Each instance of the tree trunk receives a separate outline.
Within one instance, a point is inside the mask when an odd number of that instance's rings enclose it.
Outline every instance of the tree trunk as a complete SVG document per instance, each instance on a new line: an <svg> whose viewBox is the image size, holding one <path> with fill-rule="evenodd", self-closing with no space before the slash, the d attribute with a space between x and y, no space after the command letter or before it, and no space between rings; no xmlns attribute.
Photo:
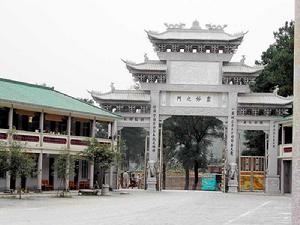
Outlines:
<svg viewBox="0 0 300 225"><path fill-rule="evenodd" d="M189 190L189 168L185 168L185 186L184 190Z"/></svg>
<svg viewBox="0 0 300 225"><path fill-rule="evenodd" d="M106 182L105 179L105 176L106 168L102 167L100 167L100 183L99 183L101 190L103 186Z"/></svg>
<svg viewBox="0 0 300 225"><path fill-rule="evenodd" d="M162 182L162 189L166 189L166 163L163 163L163 167L162 170L163 168L162 175L163 176L162 179L163 179Z"/></svg>
<svg viewBox="0 0 300 225"><path fill-rule="evenodd" d="M194 174L195 178L194 179L193 190L196 190L197 188L198 182L199 180L198 175L198 171L199 165L197 160L195 160L194 165Z"/></svg>

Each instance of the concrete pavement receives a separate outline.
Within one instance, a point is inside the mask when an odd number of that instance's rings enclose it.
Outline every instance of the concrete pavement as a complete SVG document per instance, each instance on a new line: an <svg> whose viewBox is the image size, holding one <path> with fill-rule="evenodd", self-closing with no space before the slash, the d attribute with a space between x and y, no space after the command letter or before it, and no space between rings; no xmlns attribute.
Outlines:
<svg viewBox="0 0 300 225"><path fill-rule="evenodd" d="M159 192L129 191L128 195L122 195L118 191L109 196L73 196L73 198L35 197L24 200L4 199L0 199L0 224L7 225L96 225L188 225L193 225L197 224L206 225L270 225L291 224L290 204L291 200L291 196L267 196L263 194L225 194L218 192L186 191L167 191Z"/></svg>

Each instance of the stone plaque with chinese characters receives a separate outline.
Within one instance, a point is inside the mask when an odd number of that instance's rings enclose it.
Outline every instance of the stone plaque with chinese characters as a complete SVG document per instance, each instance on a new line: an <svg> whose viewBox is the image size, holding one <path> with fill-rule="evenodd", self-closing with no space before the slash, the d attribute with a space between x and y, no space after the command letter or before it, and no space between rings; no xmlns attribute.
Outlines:
<svg viewBox="0 0 300 225"><path fill-rule="evenodd" d="M227 96L226 94L218 93L207 93L203 92L199 93L181 92L174 92L170 94L170 106L183 106L204 107L226 107L227 105Z"/></svg>

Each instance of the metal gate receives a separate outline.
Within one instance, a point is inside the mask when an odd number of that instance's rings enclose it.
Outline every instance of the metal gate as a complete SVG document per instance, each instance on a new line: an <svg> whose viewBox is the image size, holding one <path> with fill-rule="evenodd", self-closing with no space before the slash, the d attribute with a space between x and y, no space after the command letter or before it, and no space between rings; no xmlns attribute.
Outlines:
<svg viewBox="0 0 300 225"><path fill-rule="evenodd" d="M240 159L240 175L239 179L240 185L240 191L247 191L251 192L258 191L264 191L265 187L265 157L261 156L241 156Z"/></svg>

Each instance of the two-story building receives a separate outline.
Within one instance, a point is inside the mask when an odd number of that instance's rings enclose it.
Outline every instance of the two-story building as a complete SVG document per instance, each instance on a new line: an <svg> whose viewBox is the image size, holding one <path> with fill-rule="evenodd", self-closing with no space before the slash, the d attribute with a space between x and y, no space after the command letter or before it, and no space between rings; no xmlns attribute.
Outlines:
<svg viewBox="0 0 300 225"><path fill-rule="evenodd" d="M292 154L293 146L292 148L293 126L293 116L288 116L279 121L280 131L281 136L279 138L279 150L278 157L280 180L280 184L281 193L291 193L292 191Z"/></svg>
<svg viewBox="0 0 300 225"><path fill-rule="evenodd" d="M112 146L116 144L116 120L121 118L117 115L57 91L52 88L0 78L0 141L8 143L9 138L19 142L23 145L26 152L30 154L36 154L37 166L38 172L36 176L24 178L16 181L9 173L0 172L0 190L13 189L19 184L23 187L40 190L44 187L48 189L57 189L61 185L57 178L57 174L53 166L56 158L64 150L69 150L73 155L87 148L88 138L95 137L102 143L106 143ZM70 188L88 188L93 187L94 181L94 168L93 164L85 160L80 160L76 162L74 175L69 178L69 182ZM99 132L99 127L106 128L106 130ZM10 130L14 130L14 134L10 137Z"/></svg>

